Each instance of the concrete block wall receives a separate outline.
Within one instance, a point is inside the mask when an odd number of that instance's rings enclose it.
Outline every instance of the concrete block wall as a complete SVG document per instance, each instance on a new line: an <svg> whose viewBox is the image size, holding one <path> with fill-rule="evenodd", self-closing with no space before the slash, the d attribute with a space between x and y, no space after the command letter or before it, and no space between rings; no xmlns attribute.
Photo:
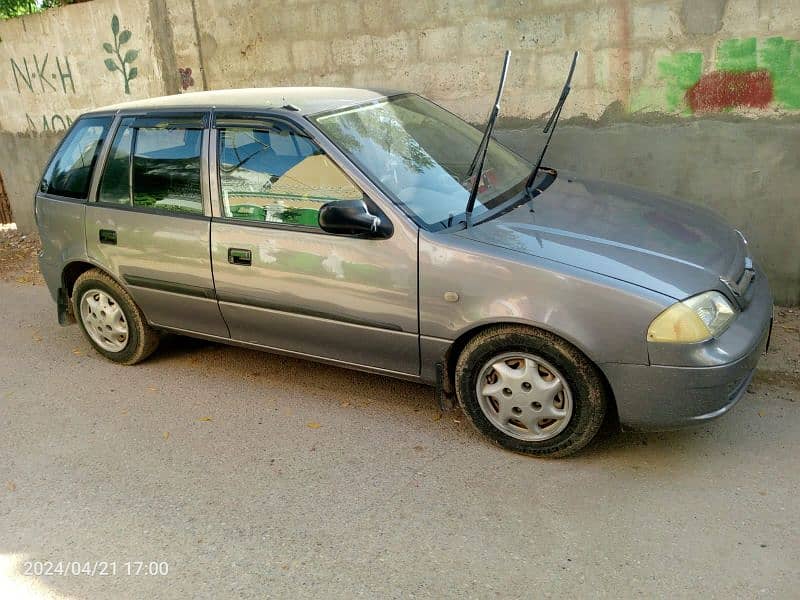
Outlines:
<svg viewBox="0 0 800 600"><path fill-rule="evenodd" d="M712 207L745 232L770 275L778 299L787 304L800 302L800 218L798 153L800 139L800 3L792 0L413 0L409 2L344 0L97 0L0 23L0 166L20 228L32 228L31 199L44 160L66 125L85 109L147 96L221 88L284 85L345 85L402 89L420 92L475 123L484 119L495 90L503 49L513 50L498 136L525 154L535 154L542 140L538 132L562 85L574 49L581 51L572 94L563 113L564 125L551 150L551 164L599 177L632 183ZM117 35L112 28L115 15L119 25Z"/></svg>
<svg viewBox="0 0 800 600"><path fill-rule="evenodd" d="M208 87L219 88L247 85L321 85L340 84L416 90L475 121L483 119L495 89L503 49L512 49L510 78L504 103L504 114L524 119L536 119L551 108L553 95L561 87L573 50L582 51L575 78L573 95L563 115L599 119L611 106L616 112L678 114L685 116L693 111L681 98L695 76L715 69L719 46L729 40L754 40L757 44L774 37L792 41L800 37L800 4L786 0L622 0L444 1L426 0L404 3L382 0L375 2L221 2L217 0L195 0L201 39L211 45L204 55ZM757 117L782 114L780 104L750 107L745 89L728 110ZM670 73L670 66L686 54L701 68L691 73ZM794 78L800 77L800 65L795 65ZM673 81L681 76L690 78L688 82ZM800 101L789 109L800 109Z"/></svg>

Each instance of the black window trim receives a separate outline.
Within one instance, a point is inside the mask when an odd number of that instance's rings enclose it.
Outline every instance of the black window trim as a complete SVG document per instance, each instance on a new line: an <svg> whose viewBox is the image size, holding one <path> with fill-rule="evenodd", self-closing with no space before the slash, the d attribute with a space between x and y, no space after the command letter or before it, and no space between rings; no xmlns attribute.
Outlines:
<svg viewBox="0 0 800 600"><path fill-rule="evenodd" d="M198 109L193 107L185 109L170 109L162 111L118 111L111 125L95 167L88 199L84 201L100 207L147 214L192 219L210 220L214 214L211 208L211 190L208 184L208 165L207 158L209 153L211 109ZM138 134L137 121L145 124L152 121L167 128L172 125L186 129L202 129L200 157L200 176L201 198L203 210L202 214L183 213L133 205L133 160L136 138ZM128 118L134 119L130 126L133 130L132 150L129 154L128 176L129 204L124 205L99 201L98 196L102 177L106 169L113 141L123 121ZM179 119L186 114L198 117L197 123L203 122L201 127L187 127Z"/></svg>
<svg viewBox="0 0 800 600"><path fill-rule="evenodd" d="M219 111L213 110L211 122L211 138L209 144L209 172L211 176L212 204L212 222L297 232L356 239L375 239L366 234L334 234L315 227L234 218L225 216L223 203L219 164L220 129L235 127L269 128L272 123L279 122L286 125L303 137L307 138L325 153L332 161L353 183L362 193L366 202L377 209L381 218L387 220L391 225L391 220L384 210L375 202L354 177L319 142L316 136L303 127L304 124L274 113L245 110L239 112L231 110ZM383 239L390 239L394 233L394 225L391 229L392 233Z"/></svg>
<svg viewBox="0 0 800 600"><path fill-rule="evenodd" d="M92 197L94 178L103 155L104 150L115 122L114 113L92 113L81 115L66 129L63 136L50 155L43 171L37 187L36 196L52 200L81 204L86 204ZM97 150L91 170L86 197L82 198L77 198L48 192L41 189L45 176L51 165L69 137L72 132L79 123L91 119L108 119L107 130L98 150Z"/></svg>
<svg viewBox="0 0 800 600"><path fill-rule="evenodd" d="M124 205L109 203L94 203L99 208L106 208L113 209L125 212L130 212L170 217L210 221L211 219L210 215L202 214L184 213L180 212L137 206Z"/></svg>
<svg viewBox="0 0 800 600"><path fill-rule="evenodd" d="M216 223L222 223L232 225L242 225L267 229L271 229L284 230L315 234L330 235L334 235L324 231L318 227L313 227L305 225L288 225L279 223L264 221L259 221L244 219L238 219L233 217L215 216L210 219ZM344 237L341 234L336 237Z"/></svg>
<svg viewBox="0 0 800 600"><path fill-rule="evenodd" d="M137 207L134 202L134 162L136 150L136 146L138 139L138 128L134 126L135 122L135 118L131 124L131 144L128 159L128 188L129 206L133 208Z"/></svg>
<svg viewBox="0 0 800 600"><path fill-rule="evenodd" d="M150 129L181 129L194 130L207 128L208 119L206 114L202 115L198 113L190 116L182 117L179 115L132 115L129 117L133 119L133 126L137 129L143 128Z"/></svg>
<svg viewBox="0 0 800 600"><path fill-rule="evenodd" d="M122 118L117 111L114 116L111 123L108 134L95 167L87 201L89 203L97 203L97 196L102 178L105 171L109 154L121 122ZM107 204L103 203L104 207Z"/></svg>

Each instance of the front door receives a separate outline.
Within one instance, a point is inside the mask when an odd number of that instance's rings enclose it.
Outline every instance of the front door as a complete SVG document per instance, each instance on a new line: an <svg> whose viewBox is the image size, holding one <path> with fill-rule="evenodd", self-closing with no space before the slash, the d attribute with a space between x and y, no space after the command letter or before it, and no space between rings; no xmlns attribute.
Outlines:
<svg viewBox="0 0 800 600"><path fill-rule="evenodd" d="M323 203L345 199L363 199L376 211L381 211L313 140L290 124L281 121L241 122L234 120L219 121L212 133L212 175L218 175L211 188L218 187L219 216L212 219L211 248L216 290L220 307L234 339L335 361L416 376L419 372L416 233L396 226L394 236L380 240L324 233L317 224L317 212Z"/></svg>
<svg viewBox="0 0 800 600"><path fill-rule="evenodd" d="M92 259L111 273L127 288L150 322L154 325L225 337L229 335L215 298L209 248L210 221L207 185L201 175L202 147L208 137L201 115L176 118L123 118L117 130L107 158L94 201L87 204L86 215L87 252Z"/></svg>

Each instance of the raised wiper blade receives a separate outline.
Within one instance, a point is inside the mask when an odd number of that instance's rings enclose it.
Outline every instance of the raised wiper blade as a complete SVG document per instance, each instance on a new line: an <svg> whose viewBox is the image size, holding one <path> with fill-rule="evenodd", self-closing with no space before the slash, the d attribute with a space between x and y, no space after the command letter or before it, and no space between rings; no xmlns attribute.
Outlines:
<svg viewBox="0 0 800 600"><path fill-rule="evenodd" d="M532 197L531 190L537 174L540 169L554 132L563 107L568 96L571 90L571 83L579 54L579 52L575 51L566 81L561 93L559 99L544 128L543 133L548 134L545 144L531 173L526 183L525 189L529 197Z"/></svg>
<svg viewBox="0 0 800 600"><path fill-rule="evenodd" d="M482 178L485 160L491 135L500 109L500 100L503 92L511 53L510 50L506 50L498 89L495 101L489 115L483 137L479 145L475 156L467 173L467 182L471 177L475 177L465 210L466 222L468 227L470 226L472 213Z"/></svg>

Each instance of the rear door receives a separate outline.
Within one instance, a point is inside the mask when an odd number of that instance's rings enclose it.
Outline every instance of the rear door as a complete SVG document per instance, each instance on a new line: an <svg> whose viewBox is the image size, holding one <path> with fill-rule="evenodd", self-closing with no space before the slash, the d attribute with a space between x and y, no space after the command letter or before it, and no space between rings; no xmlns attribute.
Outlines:
<svg viewBox="0 0 800 600"><path fill-rule="evenodd" d="M317 214L322 203L339 200L363 199L385 219L387 215L314 139L295 125L279 119L244 120L219 117L212 132L212 184L215 212L211 237L215 283L220 306L233 338L277 349L413 376L419 373L417 302L417 231L405 223L395 222L394 234L388 239L367 239L355 236L327 234L318 227Z"/></svg>
<svg viewBox="0 0 800 600"><path fill-rule="evenodd" d="M119 121L93 201L87 205L86 216L87 253L93 261L105 268L125 285L152 324L192 332L227 337L228 331L216 302L209 250L210 222L207 178L202 157L208 142L207 115L192 114L122 117Z"/></svg>

